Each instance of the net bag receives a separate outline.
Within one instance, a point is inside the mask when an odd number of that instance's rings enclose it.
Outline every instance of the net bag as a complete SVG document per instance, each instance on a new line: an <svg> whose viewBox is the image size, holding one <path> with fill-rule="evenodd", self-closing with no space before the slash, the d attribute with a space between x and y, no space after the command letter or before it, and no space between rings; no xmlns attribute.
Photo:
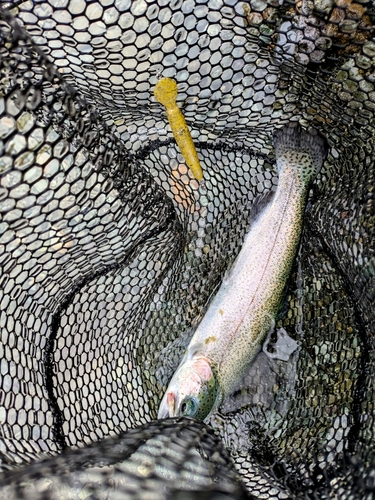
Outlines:
<svg viewBox="0 0 375 500"><path fill-rule="evenodd" d="M375 312L374 199L374 147L375 74L374 3L345 0L284 1L280 0L221 1L137 0L32 0L0 3L0 499L160 498L373 499L375 490L374 423L374 316ZM210 301L239 252L256 210L276 189L278 180L272 143L273 130L295 121L308 131L313 128L326 138L330 154L311 189L298 253L275 330L234 393L228 397L206 425L190 419L156 420L160 399ZM189 126L205 176L199 183L188 168L168 124L164 107L155 100L152 90L161 77L173 78L178 84L178 103Z"/></svg>

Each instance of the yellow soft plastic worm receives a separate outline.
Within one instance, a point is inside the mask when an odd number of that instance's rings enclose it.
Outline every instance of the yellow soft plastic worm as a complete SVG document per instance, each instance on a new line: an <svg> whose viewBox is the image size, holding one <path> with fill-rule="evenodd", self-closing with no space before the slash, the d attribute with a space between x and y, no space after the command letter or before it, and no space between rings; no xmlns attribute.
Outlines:
<svg viewBox="0 0 375 500"><path fill-rule="evenodd" d="M156 100L160 103L165 106L168 120L173 134L187 165L191 170L195 178L199 181L203 179L203 173L193 141L189 130L183 115L176 102L178 90L177 89L177 84L172 78L163 78L155 85L154 93Z"/></svg>

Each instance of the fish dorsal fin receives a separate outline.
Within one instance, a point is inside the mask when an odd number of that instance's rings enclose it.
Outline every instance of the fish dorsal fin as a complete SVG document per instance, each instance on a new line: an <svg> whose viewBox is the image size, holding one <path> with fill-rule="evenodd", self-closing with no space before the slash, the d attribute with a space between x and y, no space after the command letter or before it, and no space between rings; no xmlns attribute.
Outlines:
<svg viewBox="0 0 375 500"><path fill-rule="evenodd" d="M259 217L269 206L271 204L274 197L275 193L274 191L268 191L262 193L255 198L251 206L250 211L249 221L251 226Z"/></svg>

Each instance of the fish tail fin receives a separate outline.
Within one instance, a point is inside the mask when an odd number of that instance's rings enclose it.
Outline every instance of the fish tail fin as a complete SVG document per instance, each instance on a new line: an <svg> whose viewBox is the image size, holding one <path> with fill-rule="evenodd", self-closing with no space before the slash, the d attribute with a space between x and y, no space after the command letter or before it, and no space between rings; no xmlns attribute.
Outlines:
<svg viewBox="0 0 375 500"><path fill-rule="evenodd" d="M277 166L280 173L286 165L292 165L301 170L302 176L307 182L313 179L319 172L327 156L327 145L325 139L314 130L309 133L305 131L297 124L293 123L285 127L274 132L273 139Z"/></svg>

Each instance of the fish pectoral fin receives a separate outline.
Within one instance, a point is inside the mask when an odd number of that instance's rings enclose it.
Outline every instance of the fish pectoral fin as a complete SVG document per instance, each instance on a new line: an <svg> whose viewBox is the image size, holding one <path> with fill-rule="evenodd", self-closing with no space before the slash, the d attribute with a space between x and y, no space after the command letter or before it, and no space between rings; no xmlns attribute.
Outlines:
<svg viewBox="0 0 375 500"><path fill-rule="evenodd" d="M187 360L190 360L200 352L198 351L202 351L203 345L202 343L195 343L190 346L189 346L187 351L185 355Z"/></svg>

